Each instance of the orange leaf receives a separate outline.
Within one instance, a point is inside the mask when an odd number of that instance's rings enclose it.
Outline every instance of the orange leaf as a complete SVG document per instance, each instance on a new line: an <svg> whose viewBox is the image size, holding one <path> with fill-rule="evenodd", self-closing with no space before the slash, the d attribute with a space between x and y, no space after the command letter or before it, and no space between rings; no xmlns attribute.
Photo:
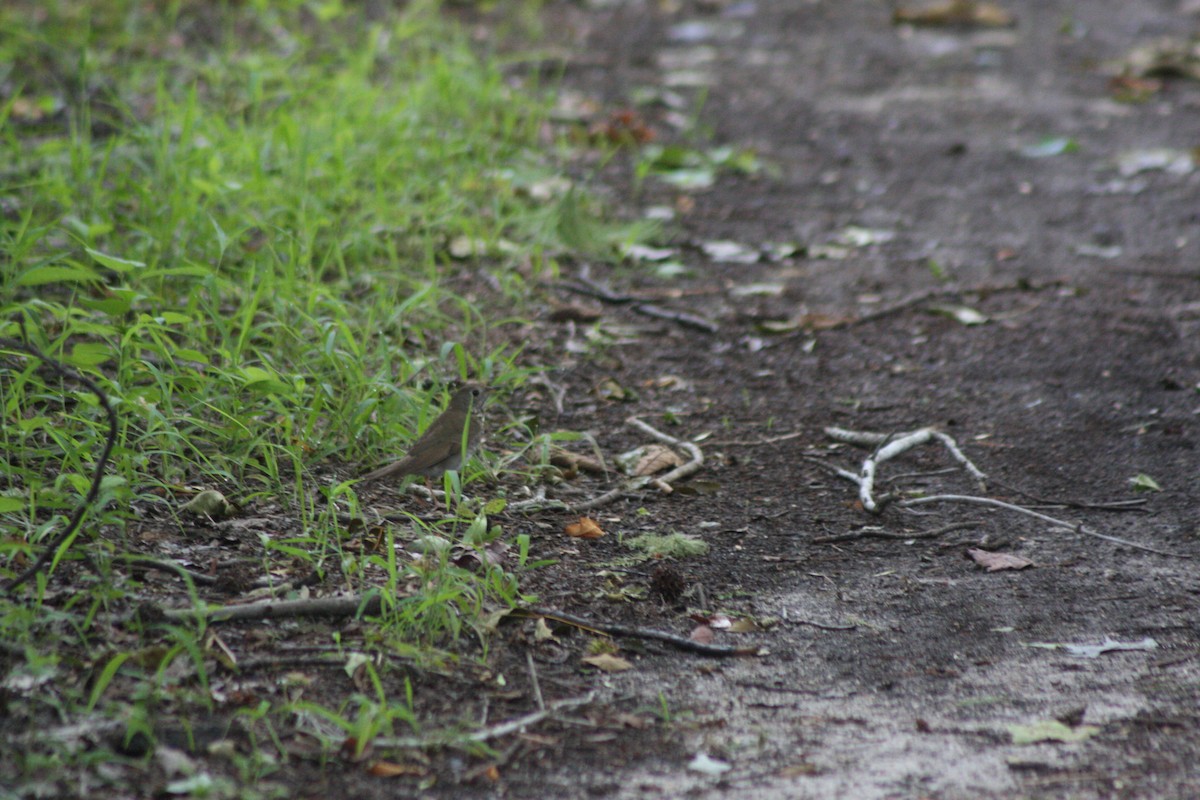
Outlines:
<svg viewBox="0 0 1200 800"><path fill-rule="evenodd" d="M595 520L582 516L578 522L566 526L565 531L567 535L575 538L592 539L600 538L604 535L603 531Z"/></svg>
<svg viewBox="0 0 1200 800"><path fill-rule="evenodd" d="M399 764L394 762L384 761L377 761L370 766L367 771L371 775L378 777L419 776L426 774L424 768L414 765Z"/></svg>

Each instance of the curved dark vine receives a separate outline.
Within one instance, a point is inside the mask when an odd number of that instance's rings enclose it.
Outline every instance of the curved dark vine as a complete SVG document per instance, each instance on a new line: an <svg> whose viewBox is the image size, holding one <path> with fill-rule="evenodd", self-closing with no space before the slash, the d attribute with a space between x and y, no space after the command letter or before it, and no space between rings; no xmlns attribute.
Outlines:
<svg viewBox="0 0 1200 800"><path fill-rule="evenodd" d="M96 464L90 488L83 501L77 506L64 529L48 544L43 552L27 570L3 583L3 590L10 594L42 571L62 545L78 528L86 511L95 501L99 493L103 475L115 444L118 432L118 417L107 396L94 381L41 352L38 348L13 339L0 337L0 346L19 351L38 359L65 380L78 382L98 397L108 416L109 428L104 447Z"/></svg>

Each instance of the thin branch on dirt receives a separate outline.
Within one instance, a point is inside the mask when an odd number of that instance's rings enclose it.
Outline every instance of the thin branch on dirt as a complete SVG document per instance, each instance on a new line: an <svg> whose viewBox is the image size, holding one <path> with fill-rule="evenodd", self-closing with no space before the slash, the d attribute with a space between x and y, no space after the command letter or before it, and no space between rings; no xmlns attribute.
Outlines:
<svg viewBox="0 0 1200 800"><path fill-rule="evenodd" d="M711 442L715 446L745 446L750 447L767 445L799 438L805 434L801 431L757 440L722 440Z"/></svg>
<svg viewBox="0 0 1200 800"><path fill-rule="evenodd" d="M1046 498L1023 489L993 480L996 485L1004 489L1021 495L1046 506L1075 508L1092 510L1119 511L1144 510L1140 508L1148 503L1147 498L1133 498L1115 501L1096 502Z"/></svg>
<svg viewBox="0 0 1200 800"><path fill-rule="evenodd" d="M833 475L849 481L857 485L859 482L859 475L849 471L816 457L811 456L801 455L800 458L805 461L821 468Z"/></svg>
<svg viewBox="0 0 1200 800"><path fill-rule="evenodd" d="M551 703L544 709L490 727L466 734L455 732L440 733L425 737L379 737L372 740L372 746L376 748L393 748L422 749L431 747L450 746L466 742L477 743L489 741L513 733L521 732L526 728L560 712L584 706L593 702L596 693L593 691L576 698L568 698Z"/></svg>
<svg viewBox="0 0 1200 800"><path fill-rule="evenodd" d="M624 636L662 642L683 650L710 656L738 656L759 654L759 647L739 647L704 644L685 637L653 629L648 629L595 621L556 610L531 607L522 610L527 614L548 618L586 630L613 636Z"/></svg>
<svg viewBox="0 0 1200 800"><path fill-rule="evenodd" d="M610 288L590 278L585 271L573 280L558 281L548 285L600 300L609 304L628 305L635 312L646 316L674 321L682 326L688 327L708 333L715 333L719 331L719 325L709 320L686 312L676 311L644 302L631 295L617 293Z"/></svg>
<svg viewBox="0 0 1200 800"><path fill-rule="evenodd" d="M530 675L531 685L536 703L539 709L544 711L546 707L545 701L541 691L536 665L533 656L532 650L526 650L527 667Z"/></svg>
<svg viewBox="0 0 1200 800"><path fill-rule="evenodd" d="M1080 524L1067 522L1024 507L991 498L965 495L931 495L923 497L912 498L895 503L898 507L907 508L919 505L942 502L956 502L970 504L993 506L1020 513L1048 522L1058 527L1074 531L1081 534L1160 555L1178 558L1191 559L1192 555L1166 551L1128 540L1094 531Z"/></svg>
<svg viewBox="0 0 1200 800"><path fill-rule="evenodd" d="M240 659L231 669L235 672L242 673L259 670L302 667L323 668L345 668L347 663L347 656L364 654L351 651L342 651L338 656L322 656L295 654L280 654Z"/></svg>
<svg viewBox="0 0 1200 800"><path fill-rule="evenodd" d="M863 324L874 321L899 313L928 300L941 297L954 297L966 294L975 294L984 295L1015 291L1039 291L1043 289L1060 287L1065 283L1060 280L1049 281L1045 283L1037 284L1024 280L1019 280L1011 283L994 285L983 284L972 287L943 286L916 292L876 310L833 325L828 329L839 329Z"/></svg>
<svg viewBox="0 0 1200 800"><path fill-rule="evenodd" d="M130 563L134 567L138 567L172 574L200 585L213 585L217 583L217 577L190 570L177 562L169 560L162 560L135 554L117 554L113 557Z"/></svg>
<svg viewBox="0 0 1200 800"><path fill-rule="evenodd" d="M785 616L784 621L790 624L802 625L828 631L842 631L855 630L858 626L853 624L837 625L822 623L806 619L793 619Z"/></svg>
<svg viewBox="0 0 1200 800"><path fill-rule="evenodd" d="M284 618L301 616L340 617L378 614L382 608L382 601L378 592L365 595L356 595L285 601L270 600L227 606L215 606L197 609L166 609L163 613L166 618L173 621L195 620L200 615L210 624L226 622Z"/></svg>
<svg viewBox="0 0 1200 800"><path fill-rule="evenodd" d="M809 541L814 544L824 544L844 542L870 538L905 541L915 539L924 539L935 538L953 531L978 527L980 523L976 522L957 522L927 531L899 533L885 531L877 528L867 528L851 532L818 537Z"/></svg>
<svg viewBox="0 0 1200 800"><path fill-rule="evenodd" d="M596 497L575 503L546 499L544 489L540 486L534 498L511 503L506 508L510 511L523 511L554 508L577 513L605 505L625 496L633 494L651 484L664 493L672 493L671 483L687 477L698 471L704 465L704 454L700 447L693 443L664 433L635 417L629 417L625 423L658 440L684 451L690 459L662 476L643 476L631 479L615 488Z"/></svg>
<svg viewBox="0 0 1200 800"><path fill-rule="evenodd" d="M877 445L879 449L864 461L860 474L856 475L840 468L831 467L839 476L859 486L859 500L865 509L874 514L882 513L883 505L872 496L876 465L893 457L916 445L936 439L983 485L987 477L964 456L950 437L930 428L923 428L894 438L884 434L852 431L833 427L824 430L833 439L847 443ZM1021 506L982 496L956 495L944 494L912 498L895 502L898 507L910 509L919 505L940 502L957 502L997 507L1031 516L1079 533L1159 555L1191 559L1190 555L1166 551L1091 530L1080 524L1072 524Z"/></svg>
<svg viewBox="0 0 1200 800"><path fill-rule="evenodd" d="M654 305L642 303L632 306L633 310L645 316L663 319L675 322L682 326L708 333L717 333L720 329L716 323L701 317L685 312L667 309Z"/></svg>
<svg viewBox="0 0 1200 800"><path fill-rule="evenodd" d="M781 609L780 618L784 623L807 626L822 630L833 631L844 631L856 629L858 626L854 624L836 625L818 622L804 618L791 618L786 607ZM815 575L818 573L809 573Z"/></svg>
<svg viewBox="0 0 1200 800"><path fill-rule="evenodd" d="M95 501L99 493L102 479L118 434L118 417L107 396L92 380L42 353L39 349L15 340L0 337L0 346L18 350L41 360L65 381L78 381L98 398L108 417L109 429L104 446L96 463L90 488L84 499L76 508L69 520L67 526L48 543L41 554L28 569L3 584L3 590L10 594L33 577L41 572L46 565L59 554L59 550L78 528L86 511Z"/></svg>
<svg viewBox="0 0 1200 800"><path fill-rule="evenodd" d="M827 427L824 432L833 440L845 443L876 446L878 450L864 461L856 481L859 486L859 497L865 509L876 514L881 509L873 495L875 473L878 465L915 447L933 440L940 442L946 449L978 482L982 490L986 490L987 477L962 452L953 438L935 429L928 427L905 433L891 434L848 430L835 427Z"/></svg>

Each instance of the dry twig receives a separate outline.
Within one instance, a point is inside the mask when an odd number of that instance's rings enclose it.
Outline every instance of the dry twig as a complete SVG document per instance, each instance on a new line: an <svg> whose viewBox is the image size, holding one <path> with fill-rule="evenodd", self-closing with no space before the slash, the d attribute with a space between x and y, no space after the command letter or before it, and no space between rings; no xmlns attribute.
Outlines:
<svg viewBox="0 0 1200 800"><path fill-rule="evenodd" d="M863 508L874 514L880 514L884 506L873 497L875 470L877 465L919 444L934 440L941 442L954 457L983 485L987 477L967 459L950 437L930 428L925 428L896 436L866 432L850 431L832 427L826 429L826 433L839 441L877 446L876 452L864 462L859 475L833 466L828 467L841 477L857 485ZM896 502L897 507L908 508L930 503L951 502L993 506L1035 517L1059 527L1073 530L1081 534L1164 556L1183 558L1192 558L1187 554L1171 552L1090 530L1081 524L1072 524L1024 507L987 497L963 495L945 494L911 498Z"/></svg>
<svg viewBox="0 0 1200 800"><path fill-rule="evenodd" d="M817 537L810 541L815 544L822 544L837 543L867 538L871 538L906 541L913 539L922 539L935 538L952 531L977 527L981 523L973 522L959 522L949 524L938 528L926 531L896 533L886 531L876 528L865 528L857 531Z"/></svg>
<svg viewBox="0 0 1200 800"><path fill-rule="evenodd" d="M706 644L681 636L658 630L634 627L611 623L600 622L550 609L531 608L523 610L528 614L552 619L590 631L597 632L613 636L624 636L659 641L683 650L710 656L729 656L756 655L760 649L756 647L737 647Z"/></svg>
<svg viewBox="0 0 1200 800"><path fill-rule="evenodd" d="M481 743L522 731L530 726L558 713L590 704L596 695L594 691L575 698L568 698L551 703L545 708L481 730L466 734L450 732L423 737L378 737L372 740L372 745L377 748L407 748L414 749L453 745L463 743Z"/></svg>
<svg viewBox="0 0 1200 800"><path fill-rule="evenodd" d="M719 332L719 324L706 319L686 312L672 310L641 301L633 295L617 293L608 287L590 278L585 272L573 280L559 281L550 285L597 299L610 304L627 305L635 312L646 316L673 321L683 326L709 333Z"/></svg>

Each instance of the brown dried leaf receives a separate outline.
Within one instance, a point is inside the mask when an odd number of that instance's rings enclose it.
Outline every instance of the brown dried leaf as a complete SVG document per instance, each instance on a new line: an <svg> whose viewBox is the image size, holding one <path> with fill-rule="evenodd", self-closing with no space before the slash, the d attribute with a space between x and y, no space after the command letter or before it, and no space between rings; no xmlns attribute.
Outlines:
<svg viewBox="0 0 1200 800"><path fill-rule="evenodd" d="M600 399L623 402L631 402L636 399L634 393L622 385L615 378L609 377L604 379L595 387L594 392Z"/></svg>
<svg viewBox="0 0 1200 800"><path fill-rule="evenodd" d="M576 538L589 539L595 539L603 536L604 532L595 520L587 517L581 517L578 522L566 526L565 531L568 536Z"/></svg>
<svg viewBox="0 0 1200 800"><path fill-rule="evenodd" d="M582 663L595 667L605 672L619 672L629 670L633 668L632 664L624 658L608 653L603 653L582 658Z"/></svg>
<svg viewBox="0 0 1200 800"><path fill-rule="evenodd" d="M637 477L650 475L676 467L683 463L681 458L671 449L663 445L652 444L645 447L642 455L634 467L632 474Z"/></svg>
<svg viewBox="0 0 1200 800"><path fill-rule="evenodd" d="M916 25L941 26L1009 27L1016 23L1013 15L994 3L971 0L949 0L938 5L927 6L919 8L901 7L894 10L893 23L906 23Z"/></svg>
<svg viewBox="0 0 1200 800"><path fill-rule="evenodd" d="M742 618L732 622L728 631L735 633L750 633L762 630L755 620L748 618Z"/></svg>
<svg viewBox="0 0 1200 800"><path fill-rule="evenodd" d="M536 623L534 637L536 642L549 641L557 641L556 637L546 622L545 618L539 618Z"/></svg>
<svg viewBox="0 0 1200 800"><path fill-rule="evenodd" d="M386 761L375 761L367 770L368 774L377 777L422 776L426 774L425 768L415 765L409 765Z"/></svg>
<svg viewBox="0 0 1200 800"><path fill-rule="evenodd" d="M981 566L985 567L987 572L992 572L1004 570L1019 570L1031 566L1033 562L1020 556L1004 553L995 553L975 548L967 549L968 556Z"/></svg>

